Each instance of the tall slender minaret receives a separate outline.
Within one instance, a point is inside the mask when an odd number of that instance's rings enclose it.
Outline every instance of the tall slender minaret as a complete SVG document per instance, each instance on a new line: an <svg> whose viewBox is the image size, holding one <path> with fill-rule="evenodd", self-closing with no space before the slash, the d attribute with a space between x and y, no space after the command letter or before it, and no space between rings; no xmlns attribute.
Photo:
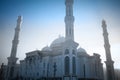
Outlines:
<svg viewBox="0 0 120 80"><path fill-rule="evenodd" d="M18 58L16 58L17 51L17 47L19 42L19 34L20 30L21 22L22 21L21 16L18 16L17 23L15 30L15 33L14 38L12 42L12 47L10 57L8 57L8 62L7 75L7 79L10 80L11 80L11 79L13 76L14 72L14 68L16 64L16 62Z"/></svg>
<svg viewBox="0 0 120 80"><path fill-rule="evenodd" d="M104 40L104 44L106 55L106 62L105 60L106 66L107 76L107 80L115 80L114 69L114 64L113 66L114 61L112 61L111 54L109 41L108 37L107 26L105 20L102 21L103 34Z"/></svg>
<svg viewBox="0 0 120 80"><path fill-rule="evenodd" d="M66 34L66 40L70 39L73 40L74 40L74 22L73 9L73 0L66 0L65 3L66 7L66 11L65 22L65 28L66 32L65 30Z"/></svg>

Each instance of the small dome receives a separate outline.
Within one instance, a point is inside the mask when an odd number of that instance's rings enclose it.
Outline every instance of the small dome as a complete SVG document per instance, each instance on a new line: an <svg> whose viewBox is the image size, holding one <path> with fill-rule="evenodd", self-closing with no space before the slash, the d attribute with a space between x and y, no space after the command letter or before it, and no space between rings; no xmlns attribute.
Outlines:
<svg viewBox="0 0 120 80"><path fill-rule="evenodd" d="M81 52L86 53L86 50L82 48L78 48L77 52Z"/></svg>
<svg viewBox="0 0 120 80"><path fill-rule="evenodd" d="M50 48L58 46L65 41L65 38L60 36L58 36L60 37L56 39L52 42L50 47L52 47Z"/></svg>
<svg viewBox="0 0 120 80"><path fill-rule="evenodd" d="M51 48L47 46L43 48L42 47L42 51L51 51Z"/></svg>
<svg viewBox="0 0 120 80"><path fill-rule="evenodd" d="M80 47L80 49L79 47L77 51L78 55L85 56L89 56L86 51L86 50Z"/></svg>

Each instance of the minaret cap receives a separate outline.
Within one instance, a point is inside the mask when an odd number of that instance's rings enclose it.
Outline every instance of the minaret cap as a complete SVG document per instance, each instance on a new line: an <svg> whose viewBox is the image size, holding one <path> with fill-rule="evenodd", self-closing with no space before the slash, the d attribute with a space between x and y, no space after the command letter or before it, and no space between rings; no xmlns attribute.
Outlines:
<svg viewBox="0 0 120 80"><path fill-rule="evenodd" d="M68 3L73 3L75 1L73 0L65 0L65 4Z"/></svg>
<svg viewBox="0 0 120 80"><path fill-rule="evenodd" d="M22 21L22 17L23 16L19 15L17 21Z"/></svg>
<svg viewBox="0 0 120 80"><path fill-rule="evenodd" d="M102 23L103 25L107 23L106 22L103 18Z"/></svg>

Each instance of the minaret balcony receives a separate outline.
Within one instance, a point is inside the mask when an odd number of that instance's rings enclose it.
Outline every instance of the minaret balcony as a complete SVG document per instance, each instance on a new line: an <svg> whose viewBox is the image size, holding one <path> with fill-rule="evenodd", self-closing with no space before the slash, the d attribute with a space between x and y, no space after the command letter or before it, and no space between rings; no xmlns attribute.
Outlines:
<svg viewBox="0 0 120 80"><path fill-rule="evenodd" d="M66 16L65 19L65 23L69 23L70 21L70 23L74 22L74 16Z"/></svg>
<svg viewBox="0 0 120 80"><path fill-rule="evenodd" d="M65 4L68 5L74 4L72 3L75 1L72 0L66 0Z"/></svg>

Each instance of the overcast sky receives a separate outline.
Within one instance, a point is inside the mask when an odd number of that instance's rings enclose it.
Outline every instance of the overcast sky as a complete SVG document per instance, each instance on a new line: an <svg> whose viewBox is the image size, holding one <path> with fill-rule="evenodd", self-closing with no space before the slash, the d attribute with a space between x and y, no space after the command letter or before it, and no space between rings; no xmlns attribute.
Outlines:
<svg viewBox="0 0 120 80"><path fill-rule="evenodd" d="M25 57L25 53L32 51L37 49L40 50L47 45L50 46L50 45L54 39L58 38L59 35L64 36L65 32L65 25L64 21L65 13L65 0L0 0L0 66L3 61L6 65L7 63L7 57L10 56L11 49L13 37L14 37L14 29L16 26L17 15L22 15L23 19L20 34L17 56L19 60L23 60ZM102 19L106 20L109 37L111 48L111 52L112 58L115 62L115 68L120 68L120 0L74 0L74 15L75 19L74 26L75 41L79 43L79 47L80 47L84 48L87 52L88 54L92 55L93 53L97 53L101 55L102 61L104 64L105 58L104 43L102 33L103 35L101 24Z"/></svg>

